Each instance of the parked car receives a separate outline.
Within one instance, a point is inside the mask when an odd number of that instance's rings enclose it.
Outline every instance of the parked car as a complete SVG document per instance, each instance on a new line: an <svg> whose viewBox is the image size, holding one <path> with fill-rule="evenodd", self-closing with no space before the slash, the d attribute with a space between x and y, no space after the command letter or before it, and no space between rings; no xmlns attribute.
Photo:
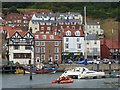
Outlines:
<svg viewBox="0 0 120 90"><path fill-rule="evenodd" d="M110 60L105 58L105 59L102 60L103 64L108 64Z"/></svg>

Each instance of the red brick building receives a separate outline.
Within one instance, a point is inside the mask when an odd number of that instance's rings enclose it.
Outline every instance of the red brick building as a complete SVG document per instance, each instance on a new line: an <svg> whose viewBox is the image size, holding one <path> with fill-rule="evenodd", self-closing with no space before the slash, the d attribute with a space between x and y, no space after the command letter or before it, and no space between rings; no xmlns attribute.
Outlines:
<svg viewBox="0 0 120 90"><path fill-rule="evenodd" d="M59 37L55 35L51 34L35 34L35 57L36 63L39 63L41 61L45 63L49 63L47 62L51 59L53 61L58 61L56 62L61 63L61 59L62 47L62 39Z"/></svg>

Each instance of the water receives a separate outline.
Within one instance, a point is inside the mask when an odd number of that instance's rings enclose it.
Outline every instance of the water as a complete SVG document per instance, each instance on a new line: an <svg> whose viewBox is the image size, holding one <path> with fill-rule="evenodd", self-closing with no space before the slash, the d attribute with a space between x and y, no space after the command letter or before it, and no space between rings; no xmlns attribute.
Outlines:
<svg viewBox="0 0 120 90"><path fill-rule="evenodd" d="M26 75L20 74L3 74L2 77L2 88L111 88L116 87L110 84L104 84L107 82L118 82L118 78L112 78L96 79L74 79L74 82L73 83L65 84L54 84L50 83L53 82L51 81L58 78L62 73L58 73L54 74L39 74L33 75L33 79L31 81L29 78L29 74L24 74Z"/></svg>

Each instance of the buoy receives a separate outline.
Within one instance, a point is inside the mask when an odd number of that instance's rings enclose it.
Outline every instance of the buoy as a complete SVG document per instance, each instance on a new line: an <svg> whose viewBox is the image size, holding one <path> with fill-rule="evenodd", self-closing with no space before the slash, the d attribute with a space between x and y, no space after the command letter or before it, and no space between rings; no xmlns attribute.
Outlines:
<svg viewBox="0 0 120 90"><path fill-rule="evenodd" d="M53 80L52 83L52 84L56 84L57 82L57 80Z"/></svg>

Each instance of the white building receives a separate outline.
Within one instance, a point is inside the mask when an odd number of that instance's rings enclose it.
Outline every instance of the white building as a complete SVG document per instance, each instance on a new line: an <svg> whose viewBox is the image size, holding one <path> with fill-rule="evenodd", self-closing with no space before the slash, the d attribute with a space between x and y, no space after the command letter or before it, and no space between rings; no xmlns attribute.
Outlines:
<svg viewBox="0 0 120 90"><path fill-rule="evenodd" d="M96 34L102 36L100 35L104 35L104 31L105 30L101 29L99 22L95 23L87 23L86 32L88 34Z"/></svg>
<svg viewBox="0 0 120 90"><path fill-rule="evenodd" d="M97 59L95 58L100 57L100 39L98 39L98 37L94 34L89 34L91 35L87 35L86 38L86 43L87 53L87 57L90 58L94 58Z"/></svg>
<svg viewBox="0 0 120 90"><path fill-rule="evenodd" d="M33 35L29 32L20 32L16 31L14 32L9 32L7 39L8 39L8 59L9 61L13 61L15 63L17 62L21 64L29 64L29 60L31 60L31 64L34 64L34 39Z"/></svg>
<svg viewBox="0 0 120 90"><path fill-rule="evenodd" d="M85 44L83 32L82 30L75 30L68 28L67 27L64 31L63 36L63 51L62 55L63 53L63 58L66 59L80 60L81 57L83 59L85 48Z"/></svg>

